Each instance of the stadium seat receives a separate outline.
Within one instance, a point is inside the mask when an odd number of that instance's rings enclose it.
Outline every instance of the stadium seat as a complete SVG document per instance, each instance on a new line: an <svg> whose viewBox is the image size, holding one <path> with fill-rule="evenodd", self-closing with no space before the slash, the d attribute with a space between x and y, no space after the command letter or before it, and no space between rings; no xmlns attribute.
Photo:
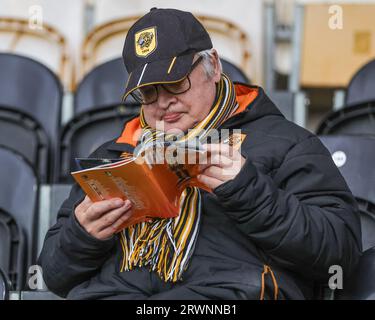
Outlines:
<svg viewBox="0 0 375 320"><path fill-rule="evenodd" d="M335 296L335 300L375 300L375 246L373 248L366 250L363 254L360 260L359 264L357 268L353 273L350 278L344 278L343 287L342 291L336 289Z"/></svg>
<svg viewBox="0 0 375 320"><path fill-rule="evenodd" d="M21 111L37 121L44 129L50 141L51 150L53 155L57 149L61 114L61 107L63 92L61 84L56 75L45 66L34 60L23 56L6 53L0 53L0 106L6 106Z"/></svg>
<svg viewBox="0 0 375 320"><path fill-rule="evenodd" d="M30 116L23 112L2 106L0 108L0 144L8 147L21 153L33 166L37 172L40 182L45 183L48 181L49 171L49 143L47 135L39 123Z"/></svg>
<svg viewBox="0 0 375 320"><path fill-rule="evenodd" d="M337 111L332 112L322 120L318 128L317 133L319 135L375 135L375 102L373 103L369 103L352 106L343 108Z"/></svg>
<svg viewBox="0 0 375 320"><path fill-rule="evenodd" d="M237 82L246 83L250 84L250 80L248 78L240 68L228 61L222 58L220 58L222 65L223 72L227 75L228 75L231 80Z"/></svg>
<svg viewBox="0 0 375 320"><path fill-rule="evenodd" d="M75 93L74 104L74 114L77 115L90 110L99 109L104 107L115 106L122 103L122 96L124 93L124 88L128 78L128 74L125 68L122 58L116 58L100 65L91 70L82 80L78 86ZM137 104L135 100L130 96L126 101L127 104Z"/></svg>
<svg viewBox="0 0 375 320"><path fill-rule="evenodd" d="M24 261L25 251L25 241L23 232L17 223L11 215L11 214L0 208L0 267L10 280L12 290L22 290L25 282L25 265Z"/></svg>
<svg viewBox="0 0 375 320"><path fill-rule="evenodd" d="M2 270L0 267L0 300L8 300L9 298L9 281L6 275Z"/></svg>
<svg viewBox="0 0 375 320"><path fill-rule="evenodd" d="M117 137L121 134L125 122L129 119L139 114L139 107L133 106L119 106L115 108L111 107L84 113L69 122L64 129L61 140L59 180L60 183L69 183L74 182L69 172L76 170L75 162L75 158L80 157L86 157L99 147L101 144Z"/></svg>
<svg viewBox="0 0 375 320"><path fill-rule="evenodd" d="M36 251L36 225L37 221L36 217L38 193L38 179L32 167L24 157L15 151L1 145L0 150L0 181L7 181L0 186L0 207L9 212L20 227L25 236L26 248L26 253L24 259L27 267L35 263Z"/></svg>
<svg viewBox="0 0 375 320"><path fill-rule="evenodd" d="M332 157L351 190L356 197L375 203L375 188L374 184L375 178L375 172L374 168L375 158L375 137L367 136L350 136L321 136L319 137L323 143L331 153Z"/></svg>
<svg viewBox="0 0 375 320"><path fill-rule="evenodd" d="M346 97L346 101L345 105L348 106L356 105L371 102L375 102L375 59L374 59L363 66L352 78L347 88Z"/></svg>

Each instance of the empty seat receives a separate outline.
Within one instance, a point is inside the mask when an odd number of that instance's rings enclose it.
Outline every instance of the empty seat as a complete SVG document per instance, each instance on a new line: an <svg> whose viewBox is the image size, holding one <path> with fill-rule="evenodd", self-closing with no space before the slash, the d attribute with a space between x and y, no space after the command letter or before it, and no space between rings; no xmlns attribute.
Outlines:
<svg viewBox="0 0 375 320"><path fill-rule="evenodd" d="M250 80L248 78L241 69L232 63L222 58L220 58L221 64L222 62L222 67L223 71L232 81L246 83L250 84Z"/></svg>
<svg viewBox="0 0 375 320"><path fill-rule="evenodd" d="M14 218L6 211L0 208L0 267L10 280L12 290L22 290L25 283L25 276L26 274L24 256L25 258L25 242L24 235L21 228L18 225Z"/></svg>
<svg viewBox="0 0 375 320"><path fill-rule="evenodd" d="M2 270L0 267L0 300L8 300L9 298L9 281L6 275Z"/></svg>
<svg viewBox="0 0 375 320"><path fill-rule="evenodd" d="M360 259L359 264L357 268L353 273L350 278L344 278L343 286L343 290L336 290L335 295L335 299L340 300L375 300L375 247L365 251Z"/></svg>
<svg viewBox="0 0 375 320"><path fill-rule="evenodd" d="M369 103L352 106L341 109L337 111L332 112L322 120L318 128L317 133L319 135L349 135L353 134L362 135L367 135L371 134L375 135L375 102L373 103Z"/></svg>
<svg viewBox="0 0 375 320"><path fill-rule="evenodd" d="M116 58L100 65L91 70L81 81L75 93L74 104L74 112L76 115L90 110L117 105L122 103L122 99L126 82L128 78L128 74L125 68L122 58ZM136 102L130 95L125 102L128 104L136 104Z"/></svg>
<svg viewBox="0 0 375 320"><path fill-rule="evenodd" d="M375 60L372 60L363 66L352 78L347 88L346 97L346 106L356 105L365 103L375 101Z"/></svg>
<svg viewBox="0 0 375 320"><path fill-rule="evenodd" d="M103 143L120 136L125 122L131 118L139 114L139 107L129 106L120 106L116 108L111 107L82 114L68 123L64 129L61 140L59 180L60 183L69 183L73 182L70 172L77 169L75 165L75 158L88 156Z"/></svg>
<svg viewBox="0 0 375 320"><path fill-rule="evenodd" d="M351 136L347 135L343 136L335 136L321 136L319 137L323 143L331 153L332 157L351 190L356 197L375 203L375 187L374 183L375 179L375 172L374 168L375 158L375 137L367 136Z"/></svg>
<svg viewBox="0 0 375 320"><path fill-rule="evenodd" d="M26 252L24 260L27 266L31 265L35 262L36 254L36 219L38 192L38 182L36 174L30 164L18 153L6 147L0 146L0 181L2 181L0 188L0 207L10 213L24 233L26 241Z"/></svg>
<svg viewBox="0 0 375 320"><path fill-rule="evenodd" d="M1 107L0 110L0 144L8 147L21 153L33 166L37 171L40 182L45 183L48 181L49 171L49 144L47 135L39 123L30 116L21 111L15 110L11 108Z"/></svg>
<svg viewBox="0 0 375 320"><path fill-rule="evenodd" d="M61 84L56 75L44 65L32 59L18 55L6 53L0 53L0 106L5 106L19 110L35 119L43 128L47 134L54 154L57 149L56 145L58 140L61 114L61 107L63 91Z"/></svg>

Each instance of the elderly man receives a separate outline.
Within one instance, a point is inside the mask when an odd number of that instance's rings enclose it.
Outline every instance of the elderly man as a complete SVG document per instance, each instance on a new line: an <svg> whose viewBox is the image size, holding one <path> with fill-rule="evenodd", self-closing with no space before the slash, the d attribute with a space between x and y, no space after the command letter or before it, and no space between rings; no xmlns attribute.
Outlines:
<svg viewBox="0 0 375 320"><path fill-rule="evenodd" d="M133 153L136 147L149 139L158 139L166 133L177 133L180 139L204 141L207 133L215 129L240 129L242 134L229 136L229 146L221 140L205 145L210 155L209 163L200 165L199 181L212 189L210 193L197 187L188 187L181 196L178 217L169 219L156 219L134 225L117 233L118 228L132 215L132 204L129 200L111 199L93 203L78 186L74 185L69 197L63 204L59 212L57 222L48 232L39 261L47 287L59 295L74 299L295 299L313 298L314 283L328 282L330 265L341 265L346 276L356 267L361 251L361 235L356 203L344 180L332 161L330 155L316 136L286 120L260 87L234 83L222 72L219 58L205 29L190 13L176 10L154 8L132 26L126 38L123 53L124 62L129 74L124 96L131 95L142 104L141 114L125 124L123 132L116 139L101 146L92 156L96 158L114 158ZM147 134L139 138L140 131Z"/></svg>

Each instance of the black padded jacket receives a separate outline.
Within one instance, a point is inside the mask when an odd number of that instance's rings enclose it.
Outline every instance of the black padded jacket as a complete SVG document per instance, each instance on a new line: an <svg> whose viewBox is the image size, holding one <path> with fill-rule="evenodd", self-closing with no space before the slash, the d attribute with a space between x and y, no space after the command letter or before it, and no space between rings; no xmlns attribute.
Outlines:
<svg viewBox="0 0 375 320"><path fill-rule="evenodd" d="M216 188L212 193L203 192L201 225L195 250L182 281L175 284L165 283L154 273L145 268L137 268L133 271L119 272L122 252L117 236L104 241L92 237L78 224L73 210L85 197L78 185L73 186L69 197L59 210L56 224L48 231L39 260L47 287L60 296L78 299L259 299L263 286L265 299L277 297L283 299L309 299L313 297L313 288L316 283L328 283L330 265L341 265L346 276L352 272L359 260L361 249L361 231L357 205L343 178L333 162L330 154L315 135L287 120L259 87L258 97L244 111L227 120L221 128L240 129L246 136L240 149L246 161L238 176ZM116 158L124 151L133 151L130 145L117 143L113 140L102 145L90 156L95 157Z"/></svg>

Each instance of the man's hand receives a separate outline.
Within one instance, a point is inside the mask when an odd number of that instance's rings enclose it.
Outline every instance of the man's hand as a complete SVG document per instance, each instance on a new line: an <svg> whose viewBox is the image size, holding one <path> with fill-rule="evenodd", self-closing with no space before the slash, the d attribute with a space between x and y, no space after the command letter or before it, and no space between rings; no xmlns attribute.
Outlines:
<svg viewBox="0 0 375 320"><path fill-rule="evenodd" d="M129 200L124 201L118 198L96 202L92 202L87 195L84 200L75 208L75 216L82 227L90 234L97 239L104 240L110 238L118 229L121 225L123 223L130 218L132 214L131 203Z"/></svg>
<svg viewBox="0 0 375 320"><path fill-rule="evenodd" d="M199 181L203 183L212 189L216 188L225 182L234 178L240 171L244 164L246 159L241 155L239 151L230 146L226 144L208 144L204 146L208 153L209 154L207 164L200 165L200 172L202 172L198 176Z"/></svg>

